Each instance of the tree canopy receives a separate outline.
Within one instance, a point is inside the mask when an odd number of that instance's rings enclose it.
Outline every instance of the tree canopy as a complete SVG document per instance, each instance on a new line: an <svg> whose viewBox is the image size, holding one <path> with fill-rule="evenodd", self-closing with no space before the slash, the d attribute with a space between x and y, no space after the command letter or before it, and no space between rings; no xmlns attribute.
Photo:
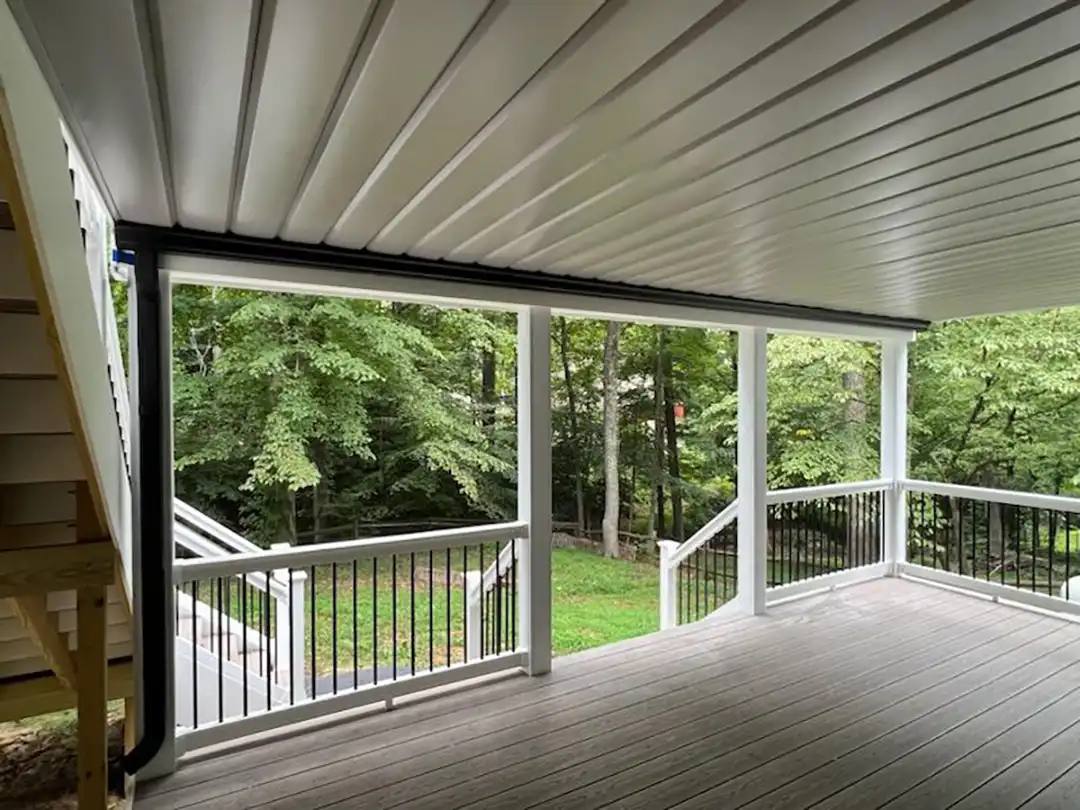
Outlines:
<svg viewBox="0 0 1080 810"><path fill-rule="evenodd" d="M398 527L509 517L515 506L515 323L507 313L185 286L174 291L174 368L177 492L263 543L349 536ZM602 321L556 317L552 326L553 474L555 521L599 539L605 499L605 344L617 415L619 531L626 537L687 535L711 517L735 492L737 338L723 331L625 324L614 333ZM1080 364L1080 308L939 323L920 335L912 347L909 378L910 468L914 478L1049 492L1080 490ZM769 339L769 484L777 488L877 477L880 354L875 344L776 334Z"/></svg>

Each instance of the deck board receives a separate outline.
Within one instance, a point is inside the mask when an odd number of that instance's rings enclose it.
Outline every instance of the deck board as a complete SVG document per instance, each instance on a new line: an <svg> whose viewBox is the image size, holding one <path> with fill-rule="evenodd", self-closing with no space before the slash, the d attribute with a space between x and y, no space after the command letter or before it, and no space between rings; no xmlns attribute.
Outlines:
<svg viewBox="0 0 1080 810"><path fill-rule="evenodd" d="M867 583L782 605L763 618L724 617L558 660L550 677L506 679L463 694L451 694L186 764L172 777L140 788L136 810L199 808L293 810L324 808L599 808L724 807L784 808L929 807L1018 807L1025 801L1052 803L1071 778L1069 755L1080 735L1080 650L1080 625L909 581L889 580Z"/></svg>

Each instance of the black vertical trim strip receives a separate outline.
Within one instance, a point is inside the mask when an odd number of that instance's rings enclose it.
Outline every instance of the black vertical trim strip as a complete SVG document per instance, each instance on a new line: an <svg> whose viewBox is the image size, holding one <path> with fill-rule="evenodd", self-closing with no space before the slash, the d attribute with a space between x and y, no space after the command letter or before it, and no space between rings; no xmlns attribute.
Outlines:
<svg viewBox="0 0 1080 810"><path fill-rule="evenodd" d="M173 550L170 499L171 468L167 394L171 383L163 369L166 347L163 339L169 321L162 295L162 275L158 268L158 254L144 240L128 246L136 249L133 301L129 316L133 322L132 377L135 423L132 432L132 520L133 548L138 548L138 565L134 573L134 591L138 596L138 630L140 641L139 680L143 687L139 709L142 720L142 737L124 759L124 770L131 775L148 765L160 751L167 734L169 696L168 647L175 642L166 629L170 618L168 608Z"/></svg>

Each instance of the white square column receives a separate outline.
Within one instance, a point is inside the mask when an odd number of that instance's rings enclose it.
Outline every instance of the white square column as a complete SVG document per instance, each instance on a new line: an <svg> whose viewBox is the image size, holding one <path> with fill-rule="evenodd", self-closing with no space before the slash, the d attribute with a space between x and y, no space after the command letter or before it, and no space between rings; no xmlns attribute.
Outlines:
<svg viewBox="0 0 1080 810"><path fill-rule="evenodd" d="M530 675L541 675L551 670L552 630L552 585L551 581L552 517L552 438L550 370L550 308L528 307L518 313L517 441L518 453L518 519L529 523L529 538L519 559L519 598L520 637L528 652L527 670Z"/></svg>
<svg viewBox="0 0 1080 810"><path fill-rule="evenodd" d="M883 559L888 565L888 575L898 576L900 565L906 562L907 514L906 493L900 485L907 476L907 408L908 342L901 338L882 340L881 381L881 421L880 438L881 478L889 480L892 485L885 494L883 524Z"/></svg>
<svg viewBox="0 0 1080 810"><path fill-rule="evenodd" d="M738 349L738 447L737 451L738 543L738 603L748 612L758 615L763 614L766 606L767 522L766 503L767 481L767 332L763 327L740 329Z"/></svg>

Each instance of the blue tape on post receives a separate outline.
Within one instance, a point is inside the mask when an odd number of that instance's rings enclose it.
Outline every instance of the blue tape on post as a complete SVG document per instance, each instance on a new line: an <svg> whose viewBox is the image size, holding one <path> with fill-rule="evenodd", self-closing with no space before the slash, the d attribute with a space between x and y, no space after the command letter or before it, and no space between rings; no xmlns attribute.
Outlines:
<svg viewBox="0 0 1080 810"><path fill-rule="evenodd" d="M114 249L112 253L112 259L114 263L120 264L135 265L135 252L117 249Z"/></svg>

